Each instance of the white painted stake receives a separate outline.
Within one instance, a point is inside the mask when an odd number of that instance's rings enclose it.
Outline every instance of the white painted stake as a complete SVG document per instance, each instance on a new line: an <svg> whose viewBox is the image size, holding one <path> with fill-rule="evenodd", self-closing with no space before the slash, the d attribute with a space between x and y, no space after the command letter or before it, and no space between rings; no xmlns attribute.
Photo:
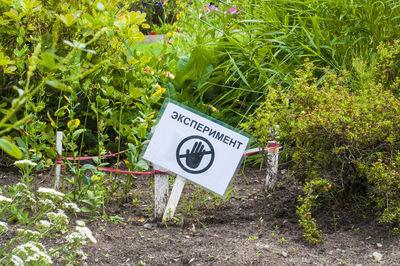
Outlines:
<svg viewBox="0 0 400 266"><path fill-rule="evenodd" d="M169 175L167 174L155 174L154 179L154 217L158 219L158 218L162 218L162 214L163 215L166 208L169 191ZM164 168L154 165L154 169L160 171L167 171Z"/></svg>
<svg viewBox="0 0 400 266"><path fill-rule="evenodd" d="M268 152L268 164L266 176L266 190L267 192L271 190L275 185L277 178L278 169L279 149L279 144L274 142L268 144L269 147Z"/></svg>
<svg viewBox="0 0 400 266"><path fill-rule="evenodd" d="M62 155L62 144L63 132L61 131L57 131L56 146L57 151L60 158ZM57 163L56 166L56 178L54 186L55 189L59 189L60 187L60 181L61 165Z"/></svg>
<svg viewBox="0 0 400 266"><path fill-rule="evenodd" d="M171 195L166 206L162 221L164 222L173 217L183 189L185 184L185 179L177 174L171 193Z"/></svg>

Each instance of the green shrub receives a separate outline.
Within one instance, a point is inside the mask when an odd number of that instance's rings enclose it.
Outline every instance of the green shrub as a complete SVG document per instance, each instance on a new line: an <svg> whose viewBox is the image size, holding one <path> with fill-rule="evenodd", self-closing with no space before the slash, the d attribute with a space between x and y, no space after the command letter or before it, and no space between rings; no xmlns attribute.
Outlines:
<svg viewBox="0 0 400 266"><path fill-rule="evenodd" d="M393 68L398 60L399 41L378 46L377 63L371 67L360 60L354 60L354 70L352 75L344 71L339 74L332 70L324 69L324 78L316 79L314 73L320 71L307 61L304 69L298 70L291 89L286 92L272 87L266 99L244 127L263 145L274 137L276 125L279 125L279 137L287 153L291 155L298 179L307 186L321 178L330 183L332 187L330 191L331 199L340 202L367 196L371 199L364 204L373 203L376 209L377 214L381 215L381 222L391 223L396 231L400 223L400 198L398 197L400 177L398 173L398 151L400 147L400 99L395 95L394 84L398 83L399 76L396 74L389 77L384 75L385 71ZM305 216L309 211L302 211L299 220L309 219ZM307 197L299 201L305 205ZM388 49L392 51L389 59L387 53Z"/></svg>

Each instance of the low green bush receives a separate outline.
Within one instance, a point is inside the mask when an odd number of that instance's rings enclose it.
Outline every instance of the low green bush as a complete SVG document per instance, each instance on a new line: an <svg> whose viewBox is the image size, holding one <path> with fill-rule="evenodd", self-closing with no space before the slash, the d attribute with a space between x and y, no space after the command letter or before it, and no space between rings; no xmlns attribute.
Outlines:
<svg viewBox="0 0 400 266"><path fill-rule="evenodd" d="M398 40L392 43L381 44L378 48L377 61L372 65L368 65L359 60L354 60L351 73L345 71L338 73L329 69L317 69L311 62L306 62L305 68L297 71L297 75L290 90L285 92L277 88L271 88L265 100L244 126L255 137L261 145L265 145L267 141L277 137L276 132L279 124L279 139L292 159L297 178L305 184L305 188L312 185L315 180L325 180L329 185L329 198L323 190L306 189L304 198L300 196L300 223L305 231L312 227L316 234L308 234L308 241L320 237L316 227L310 226L313 220L308 217L311 201L316 202L317 197L311 197L310 194L323 194L318 198L338 202L347 202L355 198L367 198L364 206L374 206L377 214L381 217L380 221L392 225L393 230L398 231L400 224L400 193L399 157L398 152L400 148L400 100L397 96L399 77L397 69L400 49ZM315 74L324 71L323 79L315 79Z"/></svg>

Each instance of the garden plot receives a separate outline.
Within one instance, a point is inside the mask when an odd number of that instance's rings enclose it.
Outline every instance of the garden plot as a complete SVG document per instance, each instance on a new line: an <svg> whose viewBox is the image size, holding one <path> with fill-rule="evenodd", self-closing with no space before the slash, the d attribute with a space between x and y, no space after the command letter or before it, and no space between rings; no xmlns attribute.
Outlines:
<svg viewBox="0 0 400 266"><path fill-rule="evenodd" d="M400 249L397 244L399 239L390 235L386 226L376 226L376 218L354 207L346 211L331 209L316 209L315 216L323 229L325 242L315 245L306 244L302 239L301 230L297 222L296 210L297 198L302 189L283 170L280 174L277 186L271 194L265 194L265 170L244 167L234 179L232 189L227 200L221 200L191 184L185 187L175 218L164 224L153 220L153 204L151 192L152 178L138 177L137 188L131 192L128 201L119 206L117 202L111 202L106 210L109 217L114 217L114 222L103 219L90 220L90 215L81 212L73 219L84 220L98 242L82 249L90 256L85 260L88 265L136 265L141 264L156 265L167 264L220 265L224 264L239 265L259 264L264 265L308 265L313 264L322 265L354 264L370 265L375 263L374 252L381 254L383 265L394 265L400 263ZM12 172L2 169L0 176L0 185L4 186L19 182L20 177ZM44 173L39 176L40 185L50 185L51 177ZM10 237L16 225L12 225L9 232L1 237L2 243ZM58 240L49 241L46 245L47 250L63 239L61 235Z"/></svg>

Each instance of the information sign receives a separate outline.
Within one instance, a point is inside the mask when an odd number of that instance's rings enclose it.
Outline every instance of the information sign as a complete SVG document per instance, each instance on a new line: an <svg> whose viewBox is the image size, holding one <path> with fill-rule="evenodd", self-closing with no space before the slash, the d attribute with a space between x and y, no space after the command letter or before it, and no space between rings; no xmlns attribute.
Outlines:
<svg viewBox="0 0 400 266"><path fill-rule="evenodd" d="M220 195L224 195L233 176L240 162L249 141L249 136L235 131L232 127L169 99L166 99L154 131L149 143L143 155L144 159L149 161L189 180Z"/></svg>

